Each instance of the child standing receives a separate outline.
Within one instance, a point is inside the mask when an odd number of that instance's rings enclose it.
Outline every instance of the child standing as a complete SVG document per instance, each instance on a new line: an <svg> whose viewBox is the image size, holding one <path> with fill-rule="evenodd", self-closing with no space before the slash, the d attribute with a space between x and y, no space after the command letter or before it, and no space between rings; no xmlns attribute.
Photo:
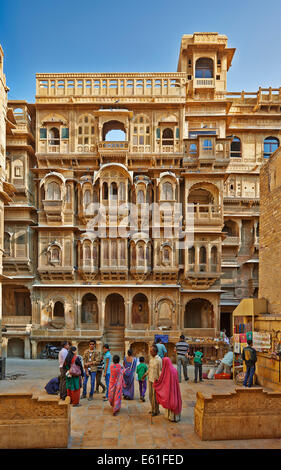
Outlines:
<svg viewBox="0 0 281 470"><path fill-rule="evenodd" d="M194 373L195 371L194 377L195 375L194 383L197 383L198 373L199 371L199 378L200 382L203 381L202 376L202 361L203 353L198 349L197 349L194 355L194 366L195 368Z"/></svg>
<svg viewBox="0 0 281 470"><path fill-rule="evenodd" d="M144 357L140 357L139 359L139 363L136 370L138 378L139 384L140 400L144 402L145 400L145 396L147 385L147 380L146 376L144 379L143 377L146 373L148 369L148 367L146 363L145 365Z"/></svg>

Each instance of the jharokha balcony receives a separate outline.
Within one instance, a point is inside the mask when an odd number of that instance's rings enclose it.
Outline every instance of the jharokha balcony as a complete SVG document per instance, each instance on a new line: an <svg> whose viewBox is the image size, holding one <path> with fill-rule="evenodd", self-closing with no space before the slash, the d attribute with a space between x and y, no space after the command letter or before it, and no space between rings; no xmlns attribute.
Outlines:
<svg viewBox="0 0 281 470"><path fill-rule="evenodd" d="M223 219L222 218L222 210L220 205L206 204L194 204L194 222L195 226L221 224Z"/></svg>

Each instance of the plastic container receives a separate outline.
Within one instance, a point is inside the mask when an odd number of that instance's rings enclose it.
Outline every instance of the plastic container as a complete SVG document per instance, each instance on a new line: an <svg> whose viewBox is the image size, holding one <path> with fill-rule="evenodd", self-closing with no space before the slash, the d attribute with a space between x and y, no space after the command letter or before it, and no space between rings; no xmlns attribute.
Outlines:
<svg viewBox="0 0 281 470"><path fill-rule="evenodd" d="M215 374L214 378L220 380L231 379L231 374L223 373L219 373L221 374Z"/></svg>

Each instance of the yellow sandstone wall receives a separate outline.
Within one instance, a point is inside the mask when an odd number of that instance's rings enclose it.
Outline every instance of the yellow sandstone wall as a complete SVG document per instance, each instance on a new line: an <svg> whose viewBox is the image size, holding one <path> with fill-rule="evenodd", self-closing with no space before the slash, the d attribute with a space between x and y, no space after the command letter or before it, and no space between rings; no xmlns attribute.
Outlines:
<svg viewBox="0 0 281 470"><path fill-rule="evenodd" d="M264 392L261 388L243 389L237 388L234 393L212 395L212 398L205 398L203 394L199 392L197 394L197 400L194 413L194 430L199 436L201 440L254 439L281 438L281 393L272 393Z"/></svg>
<svg viewBox="0 0 281 470"><path fill-rule="evenodd" d="M36 398L29 394L4 394L0 396L0 449L47 448L67 448L70 431L70 406L68 402L62 402L57 398Z"/></svg>
<svg viewBox="0 0 281 470"><path fill-rule="evenodd" d="M277 150L266 164L261 168L260 179L260 203L261 207L260 226L260 252L259 275L259 297L264 298L268 300L268 313L277 314L281 314L281 278L280 274L281 270L281 155L280 150Z"/></svg>

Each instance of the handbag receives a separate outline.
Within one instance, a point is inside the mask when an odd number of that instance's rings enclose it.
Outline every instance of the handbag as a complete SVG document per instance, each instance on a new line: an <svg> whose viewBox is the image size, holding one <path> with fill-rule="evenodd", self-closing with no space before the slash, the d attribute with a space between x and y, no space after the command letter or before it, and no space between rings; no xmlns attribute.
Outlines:
<svg viewBox="0 0 281 470"><path fill-rule="evenodd" d="M70 372L71 376L77 377L81 376L81 370L79 366L78 366L74 361L71 365L69 372Z"/></svg>

